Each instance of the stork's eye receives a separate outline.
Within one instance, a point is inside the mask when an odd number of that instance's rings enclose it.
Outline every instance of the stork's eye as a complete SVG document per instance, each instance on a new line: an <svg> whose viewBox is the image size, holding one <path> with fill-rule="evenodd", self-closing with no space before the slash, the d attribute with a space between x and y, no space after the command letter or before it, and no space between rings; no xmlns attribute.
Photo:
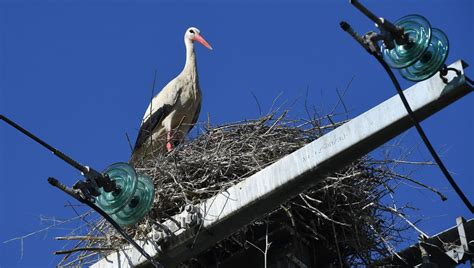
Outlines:
<svg viewBox="0 0 474 268"><path fill-rule="evenodd" d="M193 29L190 29L189 32L194 34L195 33Z"/></svg>

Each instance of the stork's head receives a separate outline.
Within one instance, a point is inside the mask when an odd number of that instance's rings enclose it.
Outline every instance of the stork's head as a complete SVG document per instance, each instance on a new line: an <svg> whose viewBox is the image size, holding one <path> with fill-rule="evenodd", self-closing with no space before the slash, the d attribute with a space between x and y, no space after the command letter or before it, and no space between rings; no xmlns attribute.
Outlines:
<svg viewBox="0 0 474 268"><path fill-rule="evenodd" d="M207 48L211 50L212 50L212 47L207 42L200 34L200 30L195 27L191 27L187 29L185 33L185 40L188 41L188 40L192 42L197 41Z"/></svg>

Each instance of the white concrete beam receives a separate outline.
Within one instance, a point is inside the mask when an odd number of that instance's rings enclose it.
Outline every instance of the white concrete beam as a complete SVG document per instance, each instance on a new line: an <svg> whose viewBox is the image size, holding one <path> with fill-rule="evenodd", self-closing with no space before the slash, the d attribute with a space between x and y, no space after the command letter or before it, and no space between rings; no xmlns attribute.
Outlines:
<svg viewBox="0 0 474 268"><path fill-rule="evenodd" d="M154 256L166 267L171 267L208 248L254 220L271 211L281 204L314 185L318 180L366 154L410 128L412 124L398 94L311 143L296 151L232 187L200 204L201 213L205 216L204 224L196 236L196 230L180 230L171 220L165 223L176 235L165 244L160 246L161 254L150 242L144 247L150 255ZM449 84L444 84L437 74L428 80L420 82L404 91L412 109L421 121L472 91L463 76L456 77L454 72L448 72ZM125 267L147 265L146 260L134 248L128 248L112 254L92 266L96 268L111 267ZM462 61L458 61L450 66L464 73ZM393 91L391 84L380 88Z"/></svg>

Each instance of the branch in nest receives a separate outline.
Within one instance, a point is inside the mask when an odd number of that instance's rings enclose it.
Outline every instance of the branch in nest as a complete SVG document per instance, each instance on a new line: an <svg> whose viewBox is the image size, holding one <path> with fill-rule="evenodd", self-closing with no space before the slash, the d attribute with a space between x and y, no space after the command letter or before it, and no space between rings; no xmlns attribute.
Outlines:
<svg viewBox="0 0 474 268"><path fill-rule="evenodd" d="M55 237L56 240L84 240L105 241L106 239L105 237L89 236L69 236L65 237Z"/></svg>
<svg viewBox="0 0 474 268"><path fill-rule="evenodd" d="M85 248L75 248L70 250L66 250L56 251L53 253L56 255L65 254L69 254L74 252L83 251L111 251L116 250L115 248L107 247L92 248L88 247L83 247Z"/></svg>

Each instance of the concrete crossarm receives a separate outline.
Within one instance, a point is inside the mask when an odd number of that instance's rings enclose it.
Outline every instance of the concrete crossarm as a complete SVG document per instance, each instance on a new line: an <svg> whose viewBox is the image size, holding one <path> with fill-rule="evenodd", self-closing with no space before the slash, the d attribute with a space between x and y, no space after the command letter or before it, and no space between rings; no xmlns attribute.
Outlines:
<svg viewBox="0 0 474 268"><path fill-rule="evenodd" d="M309 188L328 173L336 171L410 128L412 124L398 94L334 130L246 179L198 205L205 220L201 229L180 229L171 220L164 223L175 235L162 245L158 246L153 242L141 242L147 252L158 259L166 267L172 267L184 260L203 251L247 224L276 208L280 204ZM457 77L451 70L447 76L449 83L445 84L438 75L416 84L404 91L410 105L420 120L424 119L471 92L473 88L465 81L464 76ZM93 268L113 267L148 266L146 259L128 245L122 250L114 253L94 264ZM465 66L461 60L449 66L463 72ZM380 89L395 91L391 84ZM178 222L183 215L175 215Z"/></svg>

